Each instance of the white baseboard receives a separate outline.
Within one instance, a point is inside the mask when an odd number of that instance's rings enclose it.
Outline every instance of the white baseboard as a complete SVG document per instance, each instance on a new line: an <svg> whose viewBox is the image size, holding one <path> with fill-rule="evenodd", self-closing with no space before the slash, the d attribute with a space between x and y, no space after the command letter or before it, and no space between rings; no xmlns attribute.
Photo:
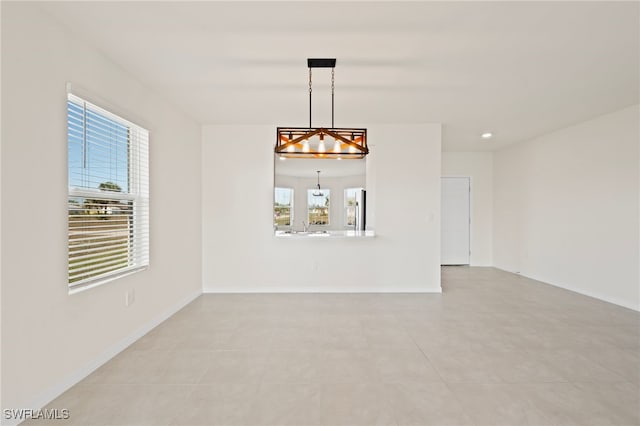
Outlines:
<svg viewBox="0 0 640 426"><path fill-rule="evenodd" d="M600 293L582 290L571 285L558 283L553 283L544 278L538 277L530 274L526 274L511 271L497 267L494 268L507 272L512 273L556 287L593 298L629 309L640 312L640 305L634 305L625 300L621 300L617 298L604 295Z"/></svg>
<svg viewBox="0 0 640 426"><path fill-rule="evenodd" d="M265 293L328 293L336 294L351 293L442 293L441 286L429 288L409 287L347 287L343 286L326 288L327 287L293 287L271 286L266 285L264 286L205 286L203 290L203 294L243 294L254 293L258 294Z"/></svg>
<svg viewBox="0 0 640 426"><path fill-rule="evenodd" d="M70 388L79 382L136 341L202 294L200 290L192 293L162 313L153 318L153 319L133 333L107 348L102 354L68 376L22 407L14 407L17 408L41 409ZM4 426L15 426L25 420L4 419L3 415L0 423Z"/></svg>

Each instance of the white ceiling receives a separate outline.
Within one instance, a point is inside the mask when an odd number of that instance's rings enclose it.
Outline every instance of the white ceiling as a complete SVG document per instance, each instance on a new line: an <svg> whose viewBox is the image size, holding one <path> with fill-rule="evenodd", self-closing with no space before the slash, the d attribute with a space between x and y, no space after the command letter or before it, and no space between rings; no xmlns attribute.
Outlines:
<svg viewBox="0 0 640 426"><path fill-rule="evenodd" d="M153 2L46 2L43 7L143 83L158 92L201 123L254 124L305 126L308 120L306 57L336 57L336 126L367 126L376 123L443 123L444 150L491 150L634 104L639 102L640 46L639 2L278 2ZM314 74L314 124L329 124L329 72L318 68ZM491 130L496 136L490 141L480 140L480 133Z"/></svg>

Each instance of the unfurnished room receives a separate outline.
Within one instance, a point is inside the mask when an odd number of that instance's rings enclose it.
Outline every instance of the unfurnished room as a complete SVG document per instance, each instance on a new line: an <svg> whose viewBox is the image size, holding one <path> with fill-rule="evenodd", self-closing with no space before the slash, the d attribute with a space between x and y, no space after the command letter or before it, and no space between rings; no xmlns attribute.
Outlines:
<svg viewBox="0 0 640 426"><path fill-rule="evenodd" d="M251 426L606 426L640 426L640 2L636 1L442 1L1 1L0 403L1 425L152 426L238 425Z"/></svg>

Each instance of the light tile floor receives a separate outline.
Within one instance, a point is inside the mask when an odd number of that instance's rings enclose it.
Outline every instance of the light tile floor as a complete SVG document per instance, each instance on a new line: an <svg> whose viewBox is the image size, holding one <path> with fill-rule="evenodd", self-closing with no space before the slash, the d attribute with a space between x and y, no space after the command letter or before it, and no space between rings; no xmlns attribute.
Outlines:
<svg viewBox="0 0 640 426"><path fill-rule="evenodd" d="M640 317L639 313L491 268L443 267L443 294L279 294L203 295L50 404L48 408L69 408L72 417L55 425L448 425L640 425Z"/></svg>

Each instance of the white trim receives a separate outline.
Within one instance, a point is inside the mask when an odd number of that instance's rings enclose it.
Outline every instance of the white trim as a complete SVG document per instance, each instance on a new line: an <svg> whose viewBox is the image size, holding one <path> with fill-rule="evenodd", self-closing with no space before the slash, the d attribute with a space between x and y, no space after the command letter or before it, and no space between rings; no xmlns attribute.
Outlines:
<svg viewBox="0 0 640 426"><path fill-rule="evenodd" d="M119 106L115 103L99 95L94 91L81 86L76 83L70 82L66 82L66 90L67 94L88 102L112 115L114 115L120 120L128 121L130 123L139 127L142 127L149 131L151 127L147 125L150 124L135 113Z"/></svg>
<svg viewBox="0 0 640 426"><path fill-rule="evenodd" d="M289 207L290 211L290 225L275 225L275 217L274 220L275 229L284 228L292 229L294 225L294 213L295 209L294 205L295 195L295 188L284 186L277 186L274 181L274 191L273 210L272 214L276 213L275 212L275 204L276 202L275 197L275 193L277 189L286 189L290 191L291 195Z"/></svg>
<svg viewBox="0 0 640 426"><path fill-rule="evenodd" d="M179 302L157 316L133 333L110 346L96 358L86 364L58 382L35 398L28 404L18 407L2 407L5 408L17 408L38 409L42 408L104 364L163 322L201 295L203 293L199 290L190 294ZM14 419L8 420L2 418L2 426L15 426L22 422Z"/></svg>
<svg viewBox="0 0 640 426"><path fill-rule="evenodd" d="M441 189L442 187L442 178L463 178L468 180L469 184L469 210L468 214L469 218L469 239L468 243L469 251L468 257L469 263L467 264L462 264L465 266L480 266L482 265L477 265L472 262L472 257L473 253L472 248L473 240L472 240L474 220L473 219L473 183L472 176L468 175L440 175L441 183ZM440 229L441 245L442 243L442 228L440 225ZM441 219L442 221L442 203L440 206ZM441 263L440 267L441 266L457 266L455 265L446 265Z"/></svg>
<svg viewBox="0 0 640 426"><path fill-rule="evenodd" d="M469 207L470 213L470 229L469 238L470 258L470 262L468 266L475 267L494 267L491 261L487 263L477 263L474 259L474 252L473 248L474 240L474 228L475 224L474 215L474 190L474 177L470 175L448 174L446 175L442 175L441 178L445 177L458 178L468 178L470 185L470 203Z"/></svg>
<svg viewBox="0 0 640 426"><path fill-rule="evenodd" d="M84 186L88 184L90 178L95 178L99 176L92 167L86 168L86 148L90 146L100 146L99 139L87 136L88 131L100 127L95 123L91 126L86 112L91 112L97 116L118 124L127 129L127 163L129 182L126 192L112 191L83 187L72 187L68 178L68 199L83 198L94 198L108 200L130 201L132 205L129 213L128 234L127 238L128 244L126 251L126 267L119 266L125 253L119 253L117 257L106 258L93 269L86 261L77 262L79 267L72 271L72 258L79 257L89 260L88 253L95 255L102 253L86 246L87 242L91 242L89 234L76 233L78 238L73 240L81 244L73 248L70 239L67 245L69 294L90 289L145 268L149 265L149 182L148 154L149 132L131 121L93 104L71 92L71 84L67 82L67 123L68 131L72 128L71 121L72 116L68 105L74 105L83 112L82 124L73 125L83 131L82 141L84 157L81 174ZM112 140L107 134L102 142L108 145L101 148L104 154L110 154L113 146L122 144ZM69 176L76 171L76 166L72 166L68 157L67 161ZM93 230L99 239L106 235L104 229ZM78 209L69 203L68 210L69 217L78 214L71 212ZM104 240L107 250L111 249L113 242ZM69 222L67 227L71 239L71 229ZM93 228L104 228L102 225ZM101 176L95 183L103 179ZM79 248L72 254L74 248Z"/></svg>
<svg viewBox="0 0 640 426"><path fill-rule="evenodd" d="M112 272L107 273L106 276L95 278L69 286L68 294L71 295L79 293L92 288L97 287L115 280L146 270L150 266L146 265L144 266L134 266L127 269L121 269L119 273L115 274Z"/></svg>
<svg viewBox="0 0 640 426"><path fill-rule="evenodd" d="M320 189L320 191L328 191L329 202L329 206L327 206L328 210L328 223L320 225L312 225L310 220L309 197L310 191L315 192L318 188L307 188L305 200L307 214L306 212L307 225L309 228L312 226L326 227L331 226L331 209L332 201L331 190L330 188Z"/></svg>
<svg viewBox="0 0 640 426"><path fill-rule="evenodd" d="M212 288L208 288L206 284L202 294L247 294L251 293L260 294L282 294L301 293L308 294L312 293L325 294L345 294L352 293L356 294L369 293L374 294L397 293L426 294L441 294L443 289L439 286L434 288L426 289L415 287L367 287L363 288L353 287L333 287L329 288L321 287L293 287L259 286L244 287L232 286L227 286Z"/></svg>
<svg viewBox="0 0 640 426"><path fill-rule="evenodd" d="M512 271L495 266L493 267L502 271L518 275L549 285L599 300L604 302L609 303L625 308L640 312L640 302L635 306L627 301L614 297L603 295L597 292L594 292L578 289L573 286L566 284L551 283L545 279L522 273Z"/></svg>

